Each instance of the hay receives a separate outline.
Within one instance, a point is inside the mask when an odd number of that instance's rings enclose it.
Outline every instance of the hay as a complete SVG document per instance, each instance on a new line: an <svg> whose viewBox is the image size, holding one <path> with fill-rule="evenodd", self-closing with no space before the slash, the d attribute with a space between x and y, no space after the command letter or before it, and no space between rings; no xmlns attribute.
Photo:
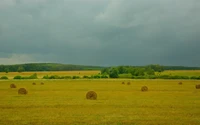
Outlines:
<svg viewBox="0 0 200 125"><path fill-rule="evenodd" d="M86 97L87 99L92 100L96 100L97 99L97 95L96 92L92 91L88 91L90 92L87 92Z"/></svg>
<svg viewBox="0 0 200 125"><path fill-rule="evenodd" d="M36 85L36 83L32 83L32 85Z"/></svg>
<svg viewBox="0 0 200 125"><path fill-rule="evenodd" d="M132 83L128 82L127 81L127 85L130 85Z"/></svg>
<svg viewBox="0 0 200 125"><path fill-rule="evenodd" d="M144 91L142 92L147 91L148 91L148 87L147 86L143 86L141 89L141 91Z"/></svg>
<svg viewBox="0 0 200 125"><path fill-rule="evenodd" d="M196 84L196 89L200 89L200 84L198 84L197 86Z"/></svg>
<svg viewBox="0 0 200 125"><path fill-rule="evenodd" d="M125 82L122 82L122 84L125 84Z"/></svg>
<svg viewBox="0 0 200 125"><path fill-rule="evenodd" d="M43 81L42 83L41 81L41 85L44 85Z"/></svg>
<svg viewBox="0 0 200 125"><path fill-rule="evenodd" d="M21 88L18 90L18 94L23 94L24 95L28 94L28 92L25 88Z"/></svg>
<svg viewBox="0 0 200 125"><path fill-rule="evenodd" d="M17 88L15 84L10 84L10 88Z"/></svg>
<svg viewBox="0 0 200 125"><path fill-rule="evenodd" d="M180 82L177 84L181 85L184 83Z"/></svg>

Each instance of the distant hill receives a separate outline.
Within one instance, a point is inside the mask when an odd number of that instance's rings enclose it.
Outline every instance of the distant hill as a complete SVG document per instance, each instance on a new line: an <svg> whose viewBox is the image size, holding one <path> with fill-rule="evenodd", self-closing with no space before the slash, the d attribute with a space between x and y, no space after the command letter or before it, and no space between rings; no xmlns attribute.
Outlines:
<svg viewBox="0 0 200 125"><path fill-rule="evenodd" d="M32 71L69 71L86 70L100 70L105 67L97 66L92 66L78 65L66 64L50 63L31 63L27 64L23 64L9 65L0 65L0 72L15 72Z"/></svg>

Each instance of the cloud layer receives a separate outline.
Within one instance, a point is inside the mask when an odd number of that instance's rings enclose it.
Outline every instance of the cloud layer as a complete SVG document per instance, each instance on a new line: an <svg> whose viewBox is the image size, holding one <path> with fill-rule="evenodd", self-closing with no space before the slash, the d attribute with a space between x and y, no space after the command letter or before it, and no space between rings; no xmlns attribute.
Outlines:
<svg viewBox="0 0 200 125"><path fill-rule="evenodd" d="M198 0L149 0L0 0L0 64L35 62L50 62L67 63L93 65L143 65L155 63L166 65L175 65L200 66L199 50L200 44L200 18L199 14L200 10L200 1ZM19 55L19 61L15 59Z"/></svg>

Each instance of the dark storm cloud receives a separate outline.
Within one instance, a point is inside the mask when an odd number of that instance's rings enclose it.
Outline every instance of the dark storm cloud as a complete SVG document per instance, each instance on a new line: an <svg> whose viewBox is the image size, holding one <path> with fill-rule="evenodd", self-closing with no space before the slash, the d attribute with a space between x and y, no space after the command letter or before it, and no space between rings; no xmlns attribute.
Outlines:
<svg viewBox="0 0 200 125"><path fill-rule="evenodd" d="M200 66L199 50L200 44L200 18L198 12L200 12L200 2L197 0L147 0L0 0L0 59L1 63L39 62L52 62L97 65L144 65L153 63L157 63L167 65L177 65Z"/></svg>

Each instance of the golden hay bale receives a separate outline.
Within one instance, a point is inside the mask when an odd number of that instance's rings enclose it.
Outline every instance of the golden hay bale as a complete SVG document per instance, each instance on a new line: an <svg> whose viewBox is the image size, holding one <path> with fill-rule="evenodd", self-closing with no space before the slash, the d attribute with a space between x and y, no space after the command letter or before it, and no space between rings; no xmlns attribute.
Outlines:
<svg viewBox="0 0 200 125"><path fill-rule="evenodd" d="M36 85L36 83L32 83L32 85Z"/></svg>
<svg viewBox="0 0 200 125"><path fill-rule="evenodd" d="M128 82L127 81L127 85L130 85L132 83Z"/></svg>
<svg viewBox="0 0 200 125"><path fill-rule="evenodd" d="M184 83L180 82L177 84L181 85Z"/></svg>
<svg viewBox="0 0 200 125"><path fill-rule="evenodd" d="M122 84L125 84L125 82L122 82Z"/></svg>
<svg viewBox="0 0 200 125"><path fill-rule="evenodd" d="M197 86L196 84L196 89L200 89L200 84L198 84Z"/></svg>
<svg viewBox="0 0 200 125"><path fill-rule="evenodd" d="M87 92L86 97L87 99L92 100L96 100L97 99L97 95L96 92L92 91L88 91L90 92Z"/></svg>
<svg viewBox="0 0 200 125"><path fill-rule="evenodd" d="M141 91L144 91L142 92L147 91L148 91L148 87L147 86L143 86L141 89Z"/></svg>
<svg viewBox="0 0 200 125"><path fill-rule="evenodd" d="M28 94L28 92L25 88L21 88L18 90L18 94L23 94L24 95Z"/></svg>
<svg viewBox="0 0 200 125"><path fill-rule="evenodd" d="M44 85L43 81L42 83L41 81L41 85Z"/></svg>
<svg viewBox="0 0 200 125"><path fill-rule="evenodd" d="M17 88L15 84L10 84L10 88Z"/></svg>

